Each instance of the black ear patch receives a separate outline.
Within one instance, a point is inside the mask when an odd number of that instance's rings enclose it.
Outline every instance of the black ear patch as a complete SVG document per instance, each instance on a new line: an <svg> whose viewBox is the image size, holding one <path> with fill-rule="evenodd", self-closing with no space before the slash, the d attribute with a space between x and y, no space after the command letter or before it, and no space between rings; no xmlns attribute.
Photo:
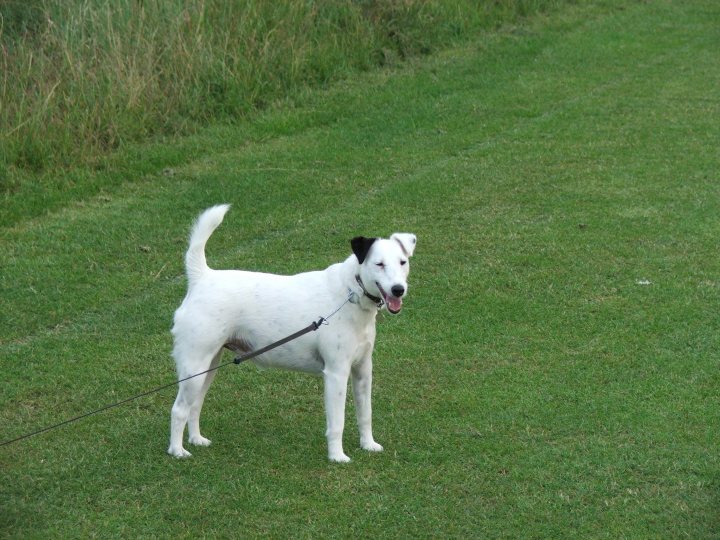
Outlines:
<svg viewBox="0 0 720 540"><path fill-rule="evenodd" d="M372 245L378 238L368 238L359 236L352 239L350 243L351 243L352 250L361 265L363 263Z"/></svg>

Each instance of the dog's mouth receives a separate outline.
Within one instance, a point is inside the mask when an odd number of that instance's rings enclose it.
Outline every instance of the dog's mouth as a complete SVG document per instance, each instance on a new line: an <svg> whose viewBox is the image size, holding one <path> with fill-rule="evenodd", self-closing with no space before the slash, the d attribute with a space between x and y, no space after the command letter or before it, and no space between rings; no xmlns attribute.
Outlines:
<svg viewBox="0 0 720 540"><path fill-rule="evenodd" d="M381 294L389 312L393 314L396 314L400 312L402 308L402 299L386 293L382 287L376 282L377 287Z"/></svg>

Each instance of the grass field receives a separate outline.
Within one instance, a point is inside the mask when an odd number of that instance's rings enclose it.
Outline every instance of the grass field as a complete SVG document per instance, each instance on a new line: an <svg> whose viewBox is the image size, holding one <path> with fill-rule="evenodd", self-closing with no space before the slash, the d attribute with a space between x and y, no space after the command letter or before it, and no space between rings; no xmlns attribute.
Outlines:
<svg viewBox="0 0 720 540"><path fill-rule="evenodd" d="M481 36L475 42L389 70L372 71L274 108L241 126L212 128L173 143L138 146L114 157L106 170L64 172L55 190L6 194L0 233L0 418L4 440L173 380L169 324L184 294L182 259L189 226L200 209L221 201L234 207L207 246L210 265L287 273L326 266L347 256L349 237L405 230L418 234L409 296L399 317L380 316L375 358L374 433L386 452L372 456L359 449L350 405L344 445L353 462L343 467L326 463L321 381L304 375L231 366L220 372L205 404L203 429L214 444L181 461L165 456L173 389L0 450L0 535L10 538L257 537L720 538L719 332L720 262L717 257L720 147L720 8L714 0L585 3Z"/></svg>

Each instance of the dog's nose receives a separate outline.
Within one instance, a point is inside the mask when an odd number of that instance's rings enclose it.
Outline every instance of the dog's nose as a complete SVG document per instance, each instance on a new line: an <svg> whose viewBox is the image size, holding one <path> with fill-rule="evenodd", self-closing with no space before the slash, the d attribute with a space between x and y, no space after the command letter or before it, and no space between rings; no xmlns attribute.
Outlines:
<svg viewBox="0 0 720 540"><path fill-rule="evenodd" d="M405 288L400 285L396 285L391 288L391 290L392 294L397 298L398 298L402 297L405 292Z"/></svg>

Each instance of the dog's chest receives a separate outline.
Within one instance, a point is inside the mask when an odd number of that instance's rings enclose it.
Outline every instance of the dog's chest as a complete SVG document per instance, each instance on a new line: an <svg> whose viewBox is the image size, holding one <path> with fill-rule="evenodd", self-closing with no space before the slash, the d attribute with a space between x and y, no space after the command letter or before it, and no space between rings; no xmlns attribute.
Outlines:
<svg viewBox="0 0 720 540"><path fill-rule="evenodd" d="M341 323L334 328L330 325L325 334L320 337L321 341L320 349L323 353L323 357L326 362L334 362L354 364L366 358L372 354L375 338L375 324L357 324L357 321L337 321Z"/></svg>
<svg viewBox="0 0 720 540"><path fill-rule="evenodd" d="M371 355L373 350L373 343L368 340L363 340L365 341L358 342L355 349L350 357L351 363L352 365L356 364L360 362Z"/></svg>

